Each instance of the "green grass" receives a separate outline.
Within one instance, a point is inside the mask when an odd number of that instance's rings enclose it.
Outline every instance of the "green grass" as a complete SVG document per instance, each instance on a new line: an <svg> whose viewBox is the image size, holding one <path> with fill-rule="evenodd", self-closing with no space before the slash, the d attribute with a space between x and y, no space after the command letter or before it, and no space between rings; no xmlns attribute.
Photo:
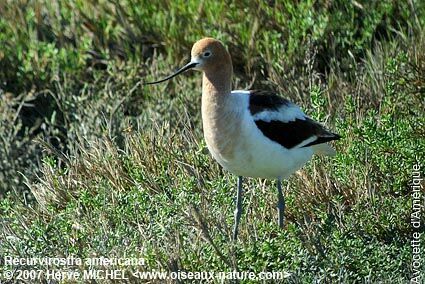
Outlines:
<svg viewBox="0 0 425 284"><path fill-rule="evenodd" d="M295 4L291 1L240 1L229 3L206 1L23 1L6 0L0 3L0 257L7 255L22 257L67 256L144 257L147 265L136 269L174 271L284 271L290 274L284 282L295 283L407 283L411 274L411 178L413 164L424 162L425 84L425 5L420 1L305 1ZM244 187L244 210L238 243L231 242L236 177L222 170L210 155L203 140L200 113L200 74L189 73L157 86L143 86L142 82L161 78L188 61L191 43L204 36L213 36L223 40L232 55L235 70L234 89L259 88L273 89L300 105L311 116L344 137L334 145L339 153L333 158L315 158L289 180L285 191L287 224L284 230L277 228L275 182L248 179Z"/></svg>

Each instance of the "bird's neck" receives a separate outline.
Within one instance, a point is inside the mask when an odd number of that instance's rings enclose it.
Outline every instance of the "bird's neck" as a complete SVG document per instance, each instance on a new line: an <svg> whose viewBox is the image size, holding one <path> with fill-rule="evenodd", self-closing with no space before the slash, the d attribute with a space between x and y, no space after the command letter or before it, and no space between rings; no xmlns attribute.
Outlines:
<svg viewBox="0 0 425 284"><path fill-rule="evenodd" d="M214 72L204 72L203 79L202 106L202 116L204 135L208 148L216 159L221 160L229 159L233 156L237 139L228 139L235 133L240 132L240 119L237 119L238 113L234 98L231 94L231 83L232 69L222 65L223 68Z"/></svg>
<svg viewBox="0 0 425 284"><path fill-rule="evenodd" d="M225 65L215 69L205 71L203 75L202 92L202 101L203 107L209 107L216 108L225 105L226 100L229 96L231 92L231 88L232 74L233 73L232 66Z"/></svg>

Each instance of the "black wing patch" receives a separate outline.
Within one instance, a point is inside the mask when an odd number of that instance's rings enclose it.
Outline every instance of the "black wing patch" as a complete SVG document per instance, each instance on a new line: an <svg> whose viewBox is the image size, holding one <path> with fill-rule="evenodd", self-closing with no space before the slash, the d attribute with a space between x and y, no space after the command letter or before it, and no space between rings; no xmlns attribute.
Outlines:
<svg viewBox="0 0 425 284"><path fill-rule="evenodd" d="M275 120L265 121L260 119L254 120L257 126L263 134L265 136L271 140L278 143L288 149L292 148L312 137L317 137L317 139L303 146L304 147L308 147L314 145L328 142L333 140L337 140L342 137L337 134L333 133L325 129L322 125L311 119L305 116L304 119L296 118L290 121L285 121ZM270 91L257 90L250 91L249 107L250 113L254 116L255 114L267 111L271 112L276 111L282 111L282 106L285 106L289 108L296 106L288 100L281 97Z"/></svg>
<svg viewBox="0 0 425 284"><path fill-rule="evenodd" d="M287 105L285 106L290 106L292 103L288 100L281 97L270 91L260 90L251 90L250 92L249 109L252 115L260 112L269 110L274 111L272 110L277 110L282 106Z"/></svg>
<svg viewBox="0 0 425 284"><path fill-rule="evenodd" d="M311 119L306 117L305 120L297 119L293 121L285 122L273 120L269 122L261 120L256 120L255 122L257 126L264 135L271 140L278 143L288 149L290 149L310 138L316 135L317 139L303 146L304 147L308 147L314 145L328 142L333 140L337 140L341 138L339 135L328 131L321 125Z"/></svg>

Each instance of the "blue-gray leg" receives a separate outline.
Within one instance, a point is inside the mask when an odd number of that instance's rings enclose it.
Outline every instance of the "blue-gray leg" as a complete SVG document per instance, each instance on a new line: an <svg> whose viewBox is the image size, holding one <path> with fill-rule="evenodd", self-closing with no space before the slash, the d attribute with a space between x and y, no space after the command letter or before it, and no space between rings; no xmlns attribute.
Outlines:
<svg viewBox="0 0 425 284"><path fill-rule="evenodd" d="M278 202L277 206L278 210L278 224L280 228L283 228L284 222L284 218L285 202L284 197L282 191L282 179L280 178L279 177L277 182L278 194Z"/></svg>
<svg viewBox="0 0 425 284"><path fill-rule="evenodd" d="M242 176L239 176L238 179L237 191L236 202L236 208L234 212L234 223L233 236L233 240L236 241L237 239L239 223L242 212L242 184L243 180Z"/></svg>

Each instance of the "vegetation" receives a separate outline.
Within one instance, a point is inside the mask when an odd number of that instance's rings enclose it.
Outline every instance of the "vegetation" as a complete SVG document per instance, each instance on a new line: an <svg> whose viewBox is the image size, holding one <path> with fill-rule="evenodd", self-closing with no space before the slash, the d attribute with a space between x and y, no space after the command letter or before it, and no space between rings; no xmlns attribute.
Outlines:
<svg viewBox="0 0 425 284"><path fill-rule="evenodd" d="M130 0L120 1L90 0L86 1L4 0L0 5L0 256L32 257L91 256L146 258L146 265L136 269L148 271L287 271L286 282L369 282L406 283L411 275L411 177L413 165L424 162L425 78L425 6L423 1L350 1L346 0L324 1L161 1ZM219 38L226 44L232 56L235 70L234 89L259 88L273 89L300 105L310 115L344 137L334 145L339 153L333 158L316 158L290 179L285 193L287 204L287 226L281 231L276 224L274 181L247 180L244 189L244 211L238 243L231 242L236 177L222 170L208 153L202 137L200 118L200 75L189 73L160 86L143 86L143 82L160 78L187 61L192 43L205 35ZM425 245L425 233L420 239Z"/></svg>

